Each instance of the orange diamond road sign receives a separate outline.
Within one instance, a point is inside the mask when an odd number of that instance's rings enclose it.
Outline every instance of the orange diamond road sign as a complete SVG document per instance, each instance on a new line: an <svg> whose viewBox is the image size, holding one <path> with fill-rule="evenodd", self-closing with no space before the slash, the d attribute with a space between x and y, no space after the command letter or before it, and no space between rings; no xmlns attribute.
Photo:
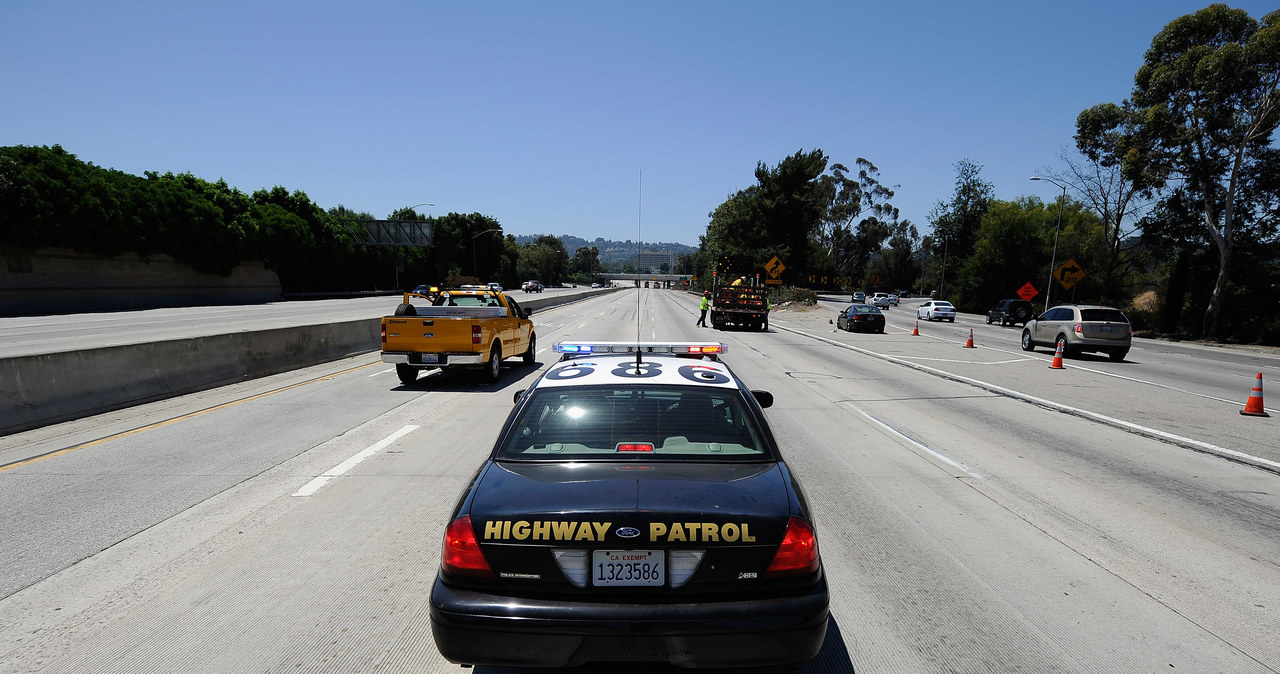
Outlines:
<svg viewBox="0 0 1280 674"><path fill-rule="evenodd" d="M1028 282L1017 291L1017 294L1022 300L1029 301L1039 293L1032 284L1031 282Z"/></svg>
<svg viewBox="0 0 1280 674"><path fill-rule="evenodd" d="M787 268L782 263L779 258L775 255L771 260L764 265L764 269L768 272L771 278L778 278L780 274Z"/></svg>
<svg viewBox="0 0 1280 674"><path fill-rule="evenodd" d="M1060 284L1065 289L1069 289L1081 280L1087 276L1075 261L1071 259L1054 271L1053 276Z"/></svg>

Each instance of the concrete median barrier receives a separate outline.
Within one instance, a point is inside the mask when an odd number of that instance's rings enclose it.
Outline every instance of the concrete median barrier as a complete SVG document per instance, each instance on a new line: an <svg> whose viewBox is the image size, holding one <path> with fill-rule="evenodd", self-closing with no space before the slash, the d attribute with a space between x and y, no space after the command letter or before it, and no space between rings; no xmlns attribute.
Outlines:
<svg viewBox="0 0 1280 674"><path fill-rule="evenodd" d="M380 350L380 317L346 322L323 323L260 331L246 331L185 339L141 343L75 351L29 355L0 359L0 435L6 435L114 410ZM609 291L604 289L517 300L523 306L535 311L569 303Z"/></svg>

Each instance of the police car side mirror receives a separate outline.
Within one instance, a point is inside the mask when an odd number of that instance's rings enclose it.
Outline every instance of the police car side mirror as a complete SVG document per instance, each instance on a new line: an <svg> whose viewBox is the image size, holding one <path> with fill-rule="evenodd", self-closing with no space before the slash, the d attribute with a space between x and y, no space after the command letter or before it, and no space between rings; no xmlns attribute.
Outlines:
<svg viewBox="0 0 1280 674"><path fill-rule="evenodd" d="M513 404L518 402L521 397L526 391L528 389L520 389L514 393L513 398Z"/></svg>
<svg viewBox="0 0 1280 674"><path fill-rule="evenodd" d="M761 390L752 390L751 392L757 401L761 408L768 408L773 405L774 399L773 394L767 391Z"/></svg>
<svg viewBox="0 0 1280 674"><path fill-rule="evenodd" d="M834 321L831 319L829 319L829 324L834 324Z"/></svg>

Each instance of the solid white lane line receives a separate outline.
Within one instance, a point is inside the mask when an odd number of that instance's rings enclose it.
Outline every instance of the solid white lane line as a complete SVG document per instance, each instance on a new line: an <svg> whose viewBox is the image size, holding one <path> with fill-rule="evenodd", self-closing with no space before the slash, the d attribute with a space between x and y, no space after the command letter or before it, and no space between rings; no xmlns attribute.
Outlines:
<svg viewBox="0 0 1280 674"><path fill-rule="evenodd" d="M1280 462L1217 446L1213 444L1174 434L1041 398L980 380L944 371L897 357L880 353L814 334L790 328L784 330L908 367L947 379L971 385L1002 395L1018 399L1050 409L1097 421L1114 427L1163 440L1196 451L1220 456L1280 474Z"/></svg>
<svg viewBox="0 0 1280 674"><path fill-rule="evenodd" d="M325 484L331 480L344 474L366 459L389 446L402 437L418 429L418 425L406 425L380 441L361 451L314 479L291 496L302 497L313 495Z"/></svg>
<svg viewBox="0 0 1280 674"><path fill-rule="evenodd" d="M370 374L369 377L372 377L390 373L395 372L395 367L388 369Z"/></svg>

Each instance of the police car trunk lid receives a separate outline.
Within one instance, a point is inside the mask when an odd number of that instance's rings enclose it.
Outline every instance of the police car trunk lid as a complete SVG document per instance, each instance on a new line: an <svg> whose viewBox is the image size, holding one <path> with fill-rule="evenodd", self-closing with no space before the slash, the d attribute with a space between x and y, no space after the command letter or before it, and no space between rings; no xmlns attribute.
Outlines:
<svg viewBox="0 0 1280 674"><path fill-rule="evenodd" d="M754 584L762 575L786 531L791 506L782 470L773 462L729 464L720 463L632 464L613 462L567 464L502 462L486 469L469 510L475 535L497 576L509 588L606 593L637 593L741 591ZM664 581L656 586L611 586L595 578L576 578L565 570L563 554L577 555L578 562L594 565L611 553L665 556ZM682 561L691 567L683 578L677 567Z"/></svg>

